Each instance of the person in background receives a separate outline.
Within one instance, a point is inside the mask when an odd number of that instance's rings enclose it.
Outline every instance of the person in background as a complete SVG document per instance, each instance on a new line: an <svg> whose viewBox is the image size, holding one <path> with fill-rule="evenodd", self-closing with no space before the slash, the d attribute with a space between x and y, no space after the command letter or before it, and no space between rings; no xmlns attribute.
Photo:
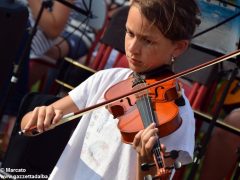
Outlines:
<svg viewBox="0 0 240 180"><path fill-rule="evenodd" d="M31 63L31 60L30 61L30 87L36 83L43 76L48 73L48 66L46 66L46 63L57 67L63 57L67 56L73 59L77 59L87 54L90 47L94 41L96 34L96 30L88 25L89 17L87 16L83 18L83 22L79 21L84 15L76 11L71 9L65 5L57 1L53 1L52 7L44 9L39 23L37 32L34 37L32 43L32 48L30 56L30 59L36 60L43 62L41 63ZM28 0L28 4L30 11L30 19L32 26L33 26L37 17L38 17L42 2L41 0ZM70 0L68 2L82 9L87 9L90 0Z"/></svg>
<svg viewBox="0 0 240 180"><path fill-rule="evenodd" d="M40 63L35 65L31 65L31 59L36 59L40 61L44 61L44 55L52 48L56 49L63 54L67 52L68 50L68 46L62 42L61 46L65 46L60 49L59 51L59 47L54 45L57 43L59 37L63 31L66 25L70 13L70 9L64 5L56 1L48 7L44 7L43 13L41 15L39 23L37 27L38 28L33 38L31 46L30 59L30 79L29 86L31 87L34 83L40 79L43 74L47 73L47 69L45 65ZM32 27L35 25L35 21L39 15L40 10L43 5L43 1L39 0L28 0L27 2L28 8L29 6L30 15L29 19ZM51 55L54 57L51 59L53 64L58 60L53 58L60 55L56 53ZM63 48L66 51L66 52L63 52ZM69 1L73 3L73 0Z"/></svg>
<svg viewBox="0 0 240 180"><path fill-rule="evenodd" d="M32 126L36 126L39 132L47 131L65 115L105 101L105 94L108 89L120 82L136 75L141 76L156 72L161 74L162 71L168 71L175 58L179 56L188 48L189 42L194 32L196 27L200 22L197 16L199 12L198 6L194 0L186 0L182 1L176 0L133 0L131 4L126 24L125 47L126 55L129 64L129 68L115 68L99 71L86 80L73 90L68 95L48 106L37 107L32 111L27 113L23 118L21 122L21 129L26 133ZM159 130L154 123L138 132L134 138L132 144L126 144L122 142L121 134L118 125L119 119L113 117L113 116L106 107L102 107L87 114L83 115L71 138L49 178L58 180L73 179L127 179L142 179L149 174L155 176L158 169L154 167L149 171L145 172L141 170L140 166L143 162L154 163L152 149L159 138L158 134ZM182 163L183 165L191 162L193 157L194 145L195 119L191 108L183 90L180 90L185 103L178 107L182 122L180 127L169 135L165 137L160 138L162 145L166 147L166 153L175 150L179 152L176 160Z"/></svg>
<svg viewBox="0 0 240 180"><path fill-rule="evenodd" d="M54 0L52 6L48 8L44 8L44 10L41 16L37 29L37 31L33 38L29 54L24 61L21 76L16 86L17 90L13 93L16 94L10 98L6 107L5 115L3 120L5 123L3 126L4 131L6 131L4 138L3 152L7 147L9 138L11 135L12 129L14 125L19 107L22 99L25 94L31 91L31 86L40 79L41 75L46 74L48 69L45 65L40 63L35 65L31 65L31 59L36 59L36 58L40 61L45 58L49 57L50 61L55 63L59 58L64 56L70 52L73 54L74 51L78 52L78 55L84 54L87 52L87 48L82 41L79 47L82 51L72 48L77 48L75 45L70 48L69 44L74 44L63 41L62 43L56 44L63 39L61 35L67 32L63 32L69 19L71 9L60 3ZM23 42L21 46L23 51L26 40L29 35L28 30L34 26L36 18L38 17L40 9L42 5L43 0L17 0L17 3L20 3L28 7L29 11L28 28L26 28L26 34L24 38ZM81 37L76 37L73 35L68 38L68 40L76 42L80 41ZM90 38L90 42L94 40ZM70 0L72 1L67 2L74 2L74 0ZM49 56L45 55L49 53ZM53 51L49 50L52 49Z"/></svg>

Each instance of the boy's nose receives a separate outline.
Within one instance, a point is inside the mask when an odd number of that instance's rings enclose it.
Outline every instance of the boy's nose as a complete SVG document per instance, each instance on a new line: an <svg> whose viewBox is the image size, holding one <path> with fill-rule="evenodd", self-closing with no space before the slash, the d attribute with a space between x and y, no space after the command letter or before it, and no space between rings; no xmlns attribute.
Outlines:
<svg viewBox="0 0 240 180"><path fill-rule="evenodd" d="M128 46L128 47L129 52L131 52L131 54L138 54L140 52L141 46L138 40L136 39L138 38L135 38L131 40Z"/></svg>

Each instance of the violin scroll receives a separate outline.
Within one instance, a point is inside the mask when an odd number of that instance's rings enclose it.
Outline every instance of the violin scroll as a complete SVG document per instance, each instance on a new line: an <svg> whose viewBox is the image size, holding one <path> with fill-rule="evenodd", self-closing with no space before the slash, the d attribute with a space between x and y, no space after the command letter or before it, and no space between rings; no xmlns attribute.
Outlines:
<svg viewBox="0 0 240 180"><path fill-rule="evenodd" d="M170 178L172 170L174 169L178 169L182 167L182 166L181 162L177 161L172 161L176 159L177 159L178 155L179 155L179 151L173 150L170 152L168 152L164 153L163 157L166 159L170 159L171 163L167 163L169 164L163 168L159 168L158 171L157 175L154 176L150 175L145 176L144 179L149 180L155 179L159 179L163 180L166 179L166 180ZM141 170L144 171L149 171L151 168L156 167L156 162L152 163L145 163L141 164Z"/></svg>

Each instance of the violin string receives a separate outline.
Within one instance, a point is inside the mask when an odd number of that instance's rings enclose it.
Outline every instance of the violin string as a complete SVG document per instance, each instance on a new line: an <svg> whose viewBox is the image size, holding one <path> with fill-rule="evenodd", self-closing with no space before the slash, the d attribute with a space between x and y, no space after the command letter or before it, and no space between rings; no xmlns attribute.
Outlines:
<svg viewBox="0 0 240 180"><path fill-rule="evenodd" d="M148 100L147 96L148 98L148 92L146 89L145 93L146 91L146 95L143 94L143 105L142 103L143 107L143 111L144 111L146 115L147 125L149 125L154 122L151 112L149 111L151 107L150 103L146 100ZM143 87L140 88L142 88L147 85L146 84L145 82L143 83L142 83L139 85ZM143 81L142 78L141 80Z"/></svg>
<svg viewBox="0 0 240 180"><path fill-rule="evenodd" d="M143 119L144 123L145 126L150 124L148 116L149 116L148 113L147 108L143 107L147 105L145 105L144 96L142 94L143 94L142 92L140 100L141 100L140 106L141 104L140 112L141 110L144 114L144 115ZM139 86L140 86L141 89L143 85L142 86L142 82Z"/></svg>
<svg viewBox="0 0 240 180"><path fill-rule="evenodd" d="M151 122L149 124L153 122L157 123L154 120L154 115L150 109L152 108L151 106L151 102L150 100L148 91L146 91L146 95L144 95L145 99L143 102L144 103L143 106L144 111L147 112L148 117L147 120ZM153 149L154 154L158 165L159 167L163 167L163 161L161 155L161 149L159 141L159 139L158 139L154 148ZM145 104L145 109L144 107Z"/></svg>
<svg viewBox="0 0 240 180"><path fill-rule="evenodd" d="M158 139L156 143L156 145L154 149L154 152L156 159L157 162L160 167L163 167L163 163L161 155L161 146L159 138ZM149 109L152 108L151 101L148 90L147 92L147 97L146 95L147 99L147 103L146 101L144 102L148 104L146 106L150 107L149 108ZM155 116L151 110L149 113L150 114L150 118L148 118L152 120L152 122L156 123L155 120L154 116Z"/></svg>
<svg viewBox="0 0 240 180"><path fill-rule="evenodd" d="M148 97L147 93L148 93L146 89L146 96L144 93L143 97L144 99L143 103L143 107L147 113L146 113L148 124L148 125L152 123L152 118L150 113L149 110L151 108L147 102L147 95Z"/></svg>
<svg viewBox="0 0 240 180"><path fill-rule="evenodd" d="M158 137L157 142L158 146L157 151L159 159L159 164L162 166L160 167L164 167L163 158L162 159L161 149L161 145L160 140Z"/></svg>
<svg viewBox="0 0 240 180"><path fill-rule="evenodd" d="M156 123L155 120L153 111L150 110L152 109L151 100L149 95L149 91L147 89L146 91L146 95L142 96L146 99L143 102L143 108L145 112L147 112L146 116L147 115L148 116L147 120L151 122L149 124L154 122L155 123ZM158 166L163 167L163 161L161 155L161 147L160 140L158 139L154 148L153 151L155 155L156 160L158 164ZM141 82L142 86L146 86L146 83L142 83ZM145 104L145 109L144 107Z"/></svg>
<svg viewBox="0 0 240 180"><path fill-rule="evenodd" d="M161 167L163 167L163 162L161 152L161 145L159 141L159 138L156 142L155 148L153 149L155 156L157 160L158 165Z"/></svg>
<svg viewBox="0 0 240 180"><path fill-rule="evenodd" d="M149 94L148 90L147 92L146 90L146 97L147 101L144 102L148 105L145 106L149 109L148 113L149 111L149 119L151 119L151 123L156 123L154 117L154 115L151 110L152 108L150 99Z"/></svg>

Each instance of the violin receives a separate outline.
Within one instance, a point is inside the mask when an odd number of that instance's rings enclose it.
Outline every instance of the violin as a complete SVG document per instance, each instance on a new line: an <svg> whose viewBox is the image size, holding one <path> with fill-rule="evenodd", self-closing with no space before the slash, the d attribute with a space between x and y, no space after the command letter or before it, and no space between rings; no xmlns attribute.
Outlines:
<svg viewBox="0 0 240 180"><path fill-rule="evenodd" d="M181 125L182 121L179 115L178 107L173 101L179 97L180 89L175 79L174 79L148 89L139 93L134 94L123 100L114 103L108 106L108 110L112 113L114 117L119 119L118 126L120 130L122 137L123 142L128 143L132 143L135 136L139 131L147 127L152 123L155 123L159 131L160 137L168 135L178 129ZM137 73L133 73L132 77L131 77L126 80L122 81L111 87L106 91L105 96L105 100L111 99L118 96L126 91L128 92L134 90L147 86L147 84L152 84L153 82L166 77L173 73L168 72L166 68L162 66L161 73L156 70L155 74L159 75L156 77L151 77L146 79ZM158 172L155 178L164 178L169 179L171 173L171 169L166 169L165 166L160 140L158 139L154 146L152 151L155 163L157 167ZM146 169L147 164L142 164L142 171Z"/></svg>
<svg viewBox="0 0 240 180"><path fill-rule="evenodd" d="M170 134L179 128L182 122L182 121L179 115L178 106L174 102L180 95L180 89L175 79L161 84L157 86L153 87L141 92L131 95L124 99L122 99L107 106L107 108L114 117L119 119L118 126L120 130L122 137L122 141L125 143L132 143L135 136L139 131L147 127L152 123L156 123L161 138ZM165 73L167 70L163 68L161 71L165 71L164 73L162 72L158 73L158 77L153 77L145 79L135 73L134 72L133 76L116 84L111 87L106 91L104 96L106 100L109 100L131 91L141 88L160 80L162 78L168 77L171 73L169 72Z"/></svg>

